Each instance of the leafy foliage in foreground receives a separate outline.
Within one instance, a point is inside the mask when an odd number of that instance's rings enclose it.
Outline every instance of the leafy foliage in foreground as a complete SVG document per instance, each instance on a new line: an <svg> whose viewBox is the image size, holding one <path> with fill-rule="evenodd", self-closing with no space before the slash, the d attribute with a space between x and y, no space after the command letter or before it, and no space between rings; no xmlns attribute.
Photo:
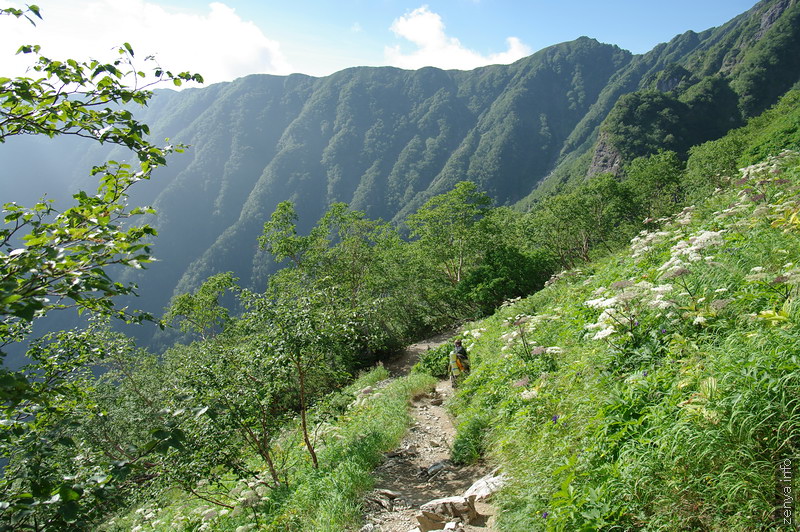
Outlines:
<svg viewBox="0 0 800 532"><path fill-rule="evenodd" d="M147 88L158 81L170 80L179 85L185 80L202 81L202 77L185 72L172 75L156 66L152 83L140 84L148 75L135 66L133 49L126 43L118 49L119 58L109 63L52 60L39 54L39 46L21 46L20 53L33 55L32 77L0 78L0 143L19 135L72 136L126 148L136 157L133 164L108 161L93 167L90 175L98 182L96 193L75 192L72 205L60 211L49 201L43 200L28 208L11 202L3 205L4 223L0 233L0 359L10 343L28 344L29 365L16 372L0 366L0 459L4 460L0 489L0 526L4 529L75 529L98 517L129 476L131 465L163 446L180 442L169 423L158 427L153 439L138 440L129 450L112 450L105 439L95 443L107 453L86 461L75 428L101 416L91 392L94 380L90 368L116 351L126 351L127 343L95 329L36 337L31 328L35 319L64 308L139 322L153 317L116 307L113 297L134 294L136 286L113 281L108 270L116 265L140 269L152 260L147 239L156 234L152 226L132 224L132 219L152 211L147 208L129 208L127 201L131 186L150 177L154 169L166 164L166 156L182 147L155 145L147 138L149 128L135 119L126 104L144 105L153 95ZM29 19L41 18L37 5L23 9L1 8L0 14ZM63 464L72 462L73 474L67 474Z"/></svg>
<svg viewBox="0 0 800 532"><path fill-rule="evenodd" d="M800 208L800 154L789 152L744 169L738 177L722 178L725 190L639 234L626 250L556 277L547 288L463 332L473 358L473 373L463 384L453 410L462 413L459 437L477 447L484 446L514 479L500 497L502 527L509 530L573 530L609 528L748 530L768 525L782 527L783 496L775 491L780 462L800 452L800 371L797 297L800 284L800 252L796 216ZM472 427L488 422L488 436Z"/></svg>

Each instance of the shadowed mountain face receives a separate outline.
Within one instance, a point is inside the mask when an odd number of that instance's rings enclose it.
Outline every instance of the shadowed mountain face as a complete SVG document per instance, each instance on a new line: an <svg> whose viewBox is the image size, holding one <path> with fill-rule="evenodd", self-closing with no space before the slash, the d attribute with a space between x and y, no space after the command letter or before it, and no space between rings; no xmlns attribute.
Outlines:
<svg viewBox="0 0 800 532"><path fill-rule="evenodd" d="M621 166L633 157L666 148L682 152L695 143L717 137L768 106L797 81L800 68L800 7L797 0L766 0L725 25L701 33L687 32L641 56L585 37L550 47L515 63L460 72L431 68L409 71L390 68L351 68L326 77L253 75L231 82L180 92L158 91L139 119L150 124L154 136L192 145L186 153L170 158L170 165L150 182L137 185L132 203L154 205L159 215L152 222L160 231L154 249L159 261L133 279L141 286L138 306L159 313L173 294L189 290L214 273L233 270L242 285L260 289L275 266L257 247L256 239L278 202L295 200L302 230L312 226L332 201L343 201L373 217L401 221L431 196L446 191L462 179L476 182L500 204L513 204L542 190ZM92 147L87 153L73 148L58 156L64 167L80 169L73 176L84 176L89 164L108 155ZM4 168L43 175L23 141L13 153L1 152ZM42 188L57 193L65 187L44 178ZM86 177L72 177L71 182L93 189ZM13 200L10 193L3 192L3 201Z"/></svg>

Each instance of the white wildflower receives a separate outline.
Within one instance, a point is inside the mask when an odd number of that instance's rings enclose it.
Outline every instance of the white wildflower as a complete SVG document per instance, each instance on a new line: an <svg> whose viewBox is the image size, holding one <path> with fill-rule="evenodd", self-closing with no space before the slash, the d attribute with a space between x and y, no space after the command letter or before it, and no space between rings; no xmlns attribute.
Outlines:
<svg viewBox="0 0 800 532"><path fill-rule="evenodd" d="M602 323L608 325L612 325L617 321L616 317L617 317L619 313L616 309L608 308L603 311L598 318L598 323Z"/></svg>
<svg viewBox="0 0 800 532"><path fill-rule="evenodd" d="M641 295L637 290L629 289L616 296L618 301L622 303L628 303L632 301L641 297Z"/></svg>
<svg viewBox="0 0 800 532"><path fill-rule="evenodd" d="M522 391L520 395L522 399L526 400L530 400L534 398L538 395L538 391L534 389L533 389Z"/></svg>
<svg viewBox="0 0 800 532"><path fill-rule="evenodd" d="M601 286L594 290L593 295L597 296L601 296L605 294L607 292L607 288L603 286Z"/></svg>
<svg viewBox="0 0 800 532"><path fill-rule="evenodd" d="M668 261L661 265L656 271L663 272L670 272L686 266L686 264L678 257L671 257Z"/></svg>
<svg viewBox="0 0 800 532"><path fill-rule="evenodd" d="M593 337L594 340L600 340L605 338L609 336L615 332L615 331L614 327L610 326L603 330L596 333Z"/></svg>
<svg viewBox="0 0 800 532"><path fill-rule="evenodd" d="M599 298L591 300L585 301L584 303L587 307L599 309L602 308L606 308L614 306L618 301L617 297L612 297L608 298Z"/></svg>
<svg viewBox="0 0 800 532"><path fill-rule="evenodd" d="M706 324L706 318L703 316L698 315L693 321L693 324L696 325L702 325Z"/></svg>
<svg viewBox="0 0 800 532"><path fill-rule="evenodd" d="M549 354L561 354L564 352L562 347L553 346L551 347L547 347L546 349L546 353Z"/></svg>
<svg viewBox="0 0 800 532"><path fill-rule="evenodd" d="M259 501L259 497L254 490L247 490L242 492L240 497L238 501L245 505L251 506L255 504Z"/></svg>
<svg viewBox="0 0 800 532"><path fill-rule="evenodd" d="M660 285L651 287L651 291L657 294L665 294L673 290L673 286L670 284L664 284Z"/></svg>
<svg viewBox="0 0 800 532"><path fill-rule="evenodd" d="M648 303L649 306L660 310L665 310L675 306L675 303L663 299L659 296Z"/></svg>

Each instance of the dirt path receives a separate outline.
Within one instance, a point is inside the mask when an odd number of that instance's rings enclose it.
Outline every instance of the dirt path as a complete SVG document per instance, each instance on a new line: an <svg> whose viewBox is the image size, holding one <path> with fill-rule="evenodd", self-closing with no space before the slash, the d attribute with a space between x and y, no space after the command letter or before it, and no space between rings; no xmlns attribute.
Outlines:
<svg viewBox="0 0 800 532"><path fill-rule="evenodd" d="M367 525L361 530L367 532L408 532L419 525L416 518L421 504L440 498L461 495L476 481L490 472L490 466L484 463L467 466L456 466L448 462L456 430L443 404L453 393L449 380L439 381L434 392L413 398L410 411L415 421L398 447L387 454L385 460L374 472L376 487L366 502L370 510L366 516ZM415 362L419 353L442 344L452 336L452 331L408 347L401 357L386 364L392 376L406 375ZM495 511L491 505L476 501L476 509L481 516L468 525L460 526L455 530L489 532L495 530L491 525Z"/></svg>

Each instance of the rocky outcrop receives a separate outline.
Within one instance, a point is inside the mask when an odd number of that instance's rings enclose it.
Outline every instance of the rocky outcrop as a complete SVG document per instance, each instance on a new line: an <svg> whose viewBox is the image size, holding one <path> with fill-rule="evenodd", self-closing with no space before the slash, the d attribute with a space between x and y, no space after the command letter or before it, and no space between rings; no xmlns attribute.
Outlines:
<svg viewBox="0 0 800 532"><path fill-rule="evenodd" d="M755 35L755 39L756 41L762 38L783 13L797 0L780 0L773 5L762 14L761 18L760 29Z"/></svg>
<svg viewBox="0 0 800 532"><path fill-rule="evenodd" d="M603 132L600 135L595 147L594 152L590 166L587 172L587 177L591 177L605 173L619 174L621 170L623 162L622 158L620 154L611 142L607 133Z"/></svg>

